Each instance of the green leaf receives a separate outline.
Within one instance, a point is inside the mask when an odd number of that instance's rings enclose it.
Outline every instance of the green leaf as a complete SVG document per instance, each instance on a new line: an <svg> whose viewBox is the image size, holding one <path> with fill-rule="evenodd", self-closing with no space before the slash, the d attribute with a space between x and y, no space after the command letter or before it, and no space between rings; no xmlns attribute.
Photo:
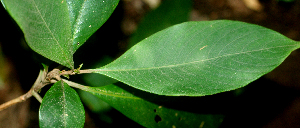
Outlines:
<svg viewBox="0 0 300 128"><path fill-rule="evenodd" d="M7 10L21 28L25 36L26 41L31 48L38 53L58 63L73 69L74 68L73 55L78 48L107 20L114 10L118 4L119 0L88 0L90 1L82 0L75 1L69 0L7 0L2 0L2 4L6 7Z"/></svg>
<svg viewBox="0 0 300 128"><path fill-rule="evenodd" d="M260 26L236 21L218 20L220 21L211 21L189 22L179 24L159 32L142 41L130 49L115 61L103 67L94 70L95 72L109 76L125 83L131 86L145 91L162 95L172 95L176 96L180 95L197 96L209 95L217 93L231 90L242 87L257 79L263 75L269 72L279 65L291 52L299 47L300 43L292 40L274 31Z"/></svg>
<svg viewBox="0 0 300 128"><path fill-rule="evenodd" d="M60 0L12 0L14 1L8 0L3 0L4 5L5 5L7 10L21 28L25 36L25 38L29 46L38 53L50 59L68 67L71 68L73 67L72 53L70 41L71 37L71 27L69 21L67 10L67 5L60 2L62 1Z"/></svg>
<svg viewBox="0 0 300 128"><path fill-rule="evenodd" d="M58 81L48 90L43 99L39 112L39 124L41 128L50 127L50 128L55 127L64 127L81 128L84 126L85 118L85 113L84 108L76 91L70 87L65 83L62 81Z"/></svg>
<svg viewBox="0 0 300 128"><path fill-rule="evenodd" d="M80 88L91 93L95 95L108 103L126 116L140 124L146 127L152 128L163 127L161 128L170 127L190 127L213 128L217 128L221 123L223 119L223 115L217 114L203 114L195 112L190 112L185 110L179 109L175 109L183 106L178 101L186 101L187 97L183 99L176 97L168 97L156 95L137 90L127 86L117 85L108 85L101 87L88 87ZM190 108L201 104L198 102L192 101L193 104L183 104L187 109L191 110ZM201 107L196 107L197 110L201 109ZM204 104L200 106L205 106Z"/></svg>
<svg viewBox="0 0 300 128"><path fill-rule="evenodd" d="M90 93L85 91L79 90L78 89L78 94L79 94L81 98L83 103L85 103L85 104L91 111L95 113L99 112L103 112L107 111L111 109L111 106L105 102L101 100L94 95L93 95Z"/></svg>
<svg viewBox="0 0 300 128"><path fill-rule="evenodd" d="M130 47L134 45L145 38L161 30L176 24L188 21L190 15L189 14L192 8L192 0L175 0L177 1L171 0L164 0L160 6L156 9L148 13L142 20L133 36L131 38L129 44Z"/></svg>
<svg viewBox="0 0 300 128"><path fill-rule="evenodd" d="M117 7L119 0L75 0L77 1L71 0L67 0L67 2L72 31L72 43L74 51L78 49L91 35L103 25L110 16L116 7Z"/></svg>

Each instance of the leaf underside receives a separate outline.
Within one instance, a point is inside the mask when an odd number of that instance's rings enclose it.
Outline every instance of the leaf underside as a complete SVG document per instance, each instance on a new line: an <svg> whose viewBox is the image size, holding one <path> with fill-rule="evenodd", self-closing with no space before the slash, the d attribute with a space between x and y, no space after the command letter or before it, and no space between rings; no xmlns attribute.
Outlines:
<svg viewBox="0 0 300 128"><path fill-rule="evenodd" d="M109 76L125 83L131 86L145 91L162 95L171 95L176 96L180 95L197 96L211 95L217 93L231 90L242 87L257 79L263 75L269 72L279 65L291 52L299 47L299 42L294 41L272 30L256 25L236 21L218 20L216 21L208 21L188 22L173 26L157 33L143 40L129 50L116 60L105 66L94 70L94 72Z"/></svg>
<svg viewBox="0 0 300 128"><path fill-rule="evenodd" d="M65 128L70 127L75 128L79 128L83 127L85 120L85 113L84 108L78 95L77 92L62 81L58 81L48 90L43 99L39 112L39 125L41 128L58 127L63 127Z"/></svg>
<svg viewBox="0 0 300 128"><path fill-rule="evenodd" d="M93 94L106 102L129 118L140 124L145 127L154 127L152 128L160 127L164 128L165 127L197 127L201 126L203 128L217 128L222 122L224 116L220 114L203 114L195 112L190 112L183 110L178 110L178 104L178 98L168 97L164 97L143 92L139 90L134 89L125 85L126 86L117 85L119 86L113 85L109 85L101 87L85 87L84 90L89 92ZM168 102L174 105L167 106ZM148 99L146 100L138 96L140 96ZM208 104L204 104L200 106L204 106ZM190 104L184 103L188 106ZM180 104L179 107L183 107ZM194 101L191 103L195 103ZM196 109L199 110L200 108Z"/></svg>
<svg viewBox="0 0 300 128"><path fill-rule="evenodd" d="M4 4L7 10L20 27L24 34L26 41L31 48L38 53L49 59L72 69L74 68L73 55L78 48L98 29L102 26L103 23L107 20L114 10L120 0L79 0L76 1L70 0L7 0L2 0L3 6Z"/></svg>

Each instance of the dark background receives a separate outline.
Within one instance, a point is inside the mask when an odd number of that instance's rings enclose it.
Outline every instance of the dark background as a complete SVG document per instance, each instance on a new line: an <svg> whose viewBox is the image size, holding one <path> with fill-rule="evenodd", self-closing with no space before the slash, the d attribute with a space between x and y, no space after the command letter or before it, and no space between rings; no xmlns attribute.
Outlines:
<svg viewBox="0 0 300 128"><path fill-rule="evenodd" d="M300 72L299 64L300 64L299 50L296 50L277 68L263 77L243 88L222 94L216 94L222 96L229 95L223 105L221 105L223 114L227 115L221 127L235 127L276 128L296 128L300 127ZM288 2L272 0L194 0L193 8L190 14L190 20L213 20L224 19L237 20L260 25L276 31L294 40L300 41L300 1L296 0L292 2ZM29 48L24 40L22 32L8 14L2 6L0 12L0 76L3 80L0 84L0 104L26 93L34 82L39 72L41 56L34 52ZM117 8L110 18L74 55L76 62L85 62L84 66L88 67L92 65L96 59L100 59L104 56L109 56L115 59L127 50L127 45L132 33L136 30L138 24L145 15L153 9L150 3L145 0L121 0ZM39 104L36 99L31 98L24 102L13 106L5 110L0 112L0 127L11 127L15 128L38 127L38 112ZM86 120L85 127L141 127L114 109L110 109L103 114L95 113L86 107ZM44 87L41 93L44 94L49 87ZM80 79L80 76L74 76L74 78ZM86 56L93 56L93 60ZM154 2L159 0L151 0Z"/></svg>

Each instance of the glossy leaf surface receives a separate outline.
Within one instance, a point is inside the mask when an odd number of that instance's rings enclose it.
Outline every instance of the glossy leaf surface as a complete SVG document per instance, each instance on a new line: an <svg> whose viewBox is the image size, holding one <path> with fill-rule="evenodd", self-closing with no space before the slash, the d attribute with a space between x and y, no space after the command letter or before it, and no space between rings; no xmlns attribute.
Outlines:
<svg viewBox="0 0 300 128"><path fill-rule="evenodd" d="M116 7L117 7L119 0L75 0L77 1L71 0L66 0L68 7L71 26L72 32L72 41L73 49L76 50L97 30L101 27L110 16Z"/></svg>
<svg viewBox="0 0 300 128"><path fill-rule="evenodd" d="M189 112L195 105L206 106L204 105L200 105L199 102L192 101L191 104L177 102L180 101L186 101L177 97L168 97L156 95L148 93L138 90L132 88L125 85L124 86L120 85L109 85L101 87L89 87L85 86L83 90L87 91L95 95L103 100L128 117L138 123L146 127L151 127L155 128L160 127L164 128L167 127L190 127L213 128L217 128L221 123L224 117L219 114L206 114L202 114L195 112ZM175 108L184 107L181 105L184 105L188 111L184 110L179 110ZM197 110L202 108L200 106ZM186 107L190 105L190 107Z"/></svg>
<svg viewBox="0 0 300 128"><path fill-rule="evenodd" d="M25 38L28 44L33 50L49 59L61 64L70 68L74 68L73 55L78 48L107 20L114 10L118 4L119 0L78 0L76 1L70 0L3 0L2 1L7 10L21 28L25 36Z"/></svg>
<svg viewBox="0 0 300 128"><path fill-rule="evenodd" d="M291 52L299 47L300 43L292 40L272 30L256 25L235 21L220 20L218 21L208 21L188 22L173 26L157 33L143 40L130 49L115 61L103 67L94 70L95 72L109 76L125 83L131 86L145 91L162 95L177 95L199 96L208 95L231 90L242 87L257 79L263 75L269 72L279 65Z"/></svg>
<svg viewBox="0 0 300 128"><path fill-rule="evenodd" d="M39 112L39 126L42 128L48 128L59 127L70 128L68 127L77 128L81 128L84 126L85 118L85 113L84 108L78 95L76 91L70 87L65 83L61 81L58 81L48 90L43 99Z"/></svg>

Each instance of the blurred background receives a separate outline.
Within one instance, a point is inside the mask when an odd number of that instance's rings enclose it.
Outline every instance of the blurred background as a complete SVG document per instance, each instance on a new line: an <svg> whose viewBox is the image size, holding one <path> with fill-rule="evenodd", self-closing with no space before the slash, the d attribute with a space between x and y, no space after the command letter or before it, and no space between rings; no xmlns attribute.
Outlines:
<svg viewBox="0 0 300 128"><path fill-rule="evenodd" d="M99 67L104 65L112 61L122 54L129 48L138 42L156 32L172 25L188 21L201 21L225 19L242 21L260 25L276 31L294 40L300 41L300 0L121 0L113 14L108 20L74 55L75 67L84 62L83 69ZM220 113L225 115L223 123L220 127L226 128L228 127L275 128L300 128L300 55L299 50L296 50L276 69L245 87L232 91L214 95L207 97L212 99L208 104L216 105L207 111ZM0 57L0 103L4 103L25 93L29 90L38 75L41 66L40 63L47 60L30 49L25 42L22 32L1 5L0 10ZM86 112L85 128L110 127L142 127L105 103L89 94L78 90L79 95L84 103ZM5 110L0 112L0 128L31 128L38 127L38 111L40 103L35 98L31 98L24 102L13 106ZM97 79L107 79L108 84L115 81L100 75L91 74L81 75L71 76L71 80L90 86L102 86L107 84L105 83L97 83ZM50 86L48 86L42 89L41 95L43 96ZM57 66L57 64L52 64L50 68ZM187 109L192 106L186 106ZM216 104L213 102L221 102Z"/></svg>

